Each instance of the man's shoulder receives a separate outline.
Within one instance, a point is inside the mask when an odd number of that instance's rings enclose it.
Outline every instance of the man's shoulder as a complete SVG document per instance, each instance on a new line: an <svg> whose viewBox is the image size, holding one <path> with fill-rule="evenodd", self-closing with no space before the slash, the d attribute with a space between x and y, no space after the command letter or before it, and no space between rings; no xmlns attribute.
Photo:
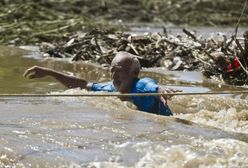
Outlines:
<svg viewBox="0 0 248 168"><path fill-rule="evenodd" d="M158 86L156 80L153 79L148 77L146 77L136 80L135 86L133 87L133 91L138 92L157 92Z"/></svg>
<svg viewBox="0 0 248 168"><path fill-rule="evenodd" d="M103 91L114 92L116 90L113 84L113 82L105 82L103 83L92 83L91 88L92 91Z"/></svg>
<svg viewBox="0 0 248 168"><path fill-rule="evenodd" d="M143 77L145 78L141 78L136 82L139 83L145 83L143 84L152 83L157 84L157 81L153 79L148 77Z"/></svg>

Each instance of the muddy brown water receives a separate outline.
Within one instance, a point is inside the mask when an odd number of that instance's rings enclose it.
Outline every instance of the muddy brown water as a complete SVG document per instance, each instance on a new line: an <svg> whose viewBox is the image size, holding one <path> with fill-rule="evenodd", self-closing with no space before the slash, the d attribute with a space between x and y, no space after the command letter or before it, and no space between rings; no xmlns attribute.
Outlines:
<svg viewBox="0 0 248 168"><path fill-rule="evenodd" d="M248 164L248 99L246 94L220 96L218 95L179 96L173 97L169 103L175 113L174 117L167 117L155 115L138 111L128 102L123 102L113 97L100 98L82 97L70 97L8 98L0 98L0 167L134 167L183 167L187 168L196 167L238 167L246 168ZM27 80L22 77L23 72L29 67L35 65L41 65L82 77L90 81L109 81L109 70L91 64L79 63L73 63L56 59L40 59L41 55L37 52L18 49L12 47L0 46L0 93L20 93L67 94L90 93L84 90L74 89L67 90L62 86L49 77L41 80ZM161 68L142 69L141 76L148 76L154 78L162 85L181 89L186 92L199 92L233 90L241 90L246 88L227 86L205 78L198 72L168 72Z"/></svg>

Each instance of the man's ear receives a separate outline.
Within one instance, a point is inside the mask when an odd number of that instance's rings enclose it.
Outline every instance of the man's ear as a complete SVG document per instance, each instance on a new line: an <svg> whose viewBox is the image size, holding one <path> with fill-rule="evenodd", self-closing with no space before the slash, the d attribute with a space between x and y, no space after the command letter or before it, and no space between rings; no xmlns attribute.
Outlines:
<svg viewBox="0 0 248 168"><path fill-rule="evenodd" d="M138 69L134 69L133 72L133 77L138 77L140 70Z"/></svg>

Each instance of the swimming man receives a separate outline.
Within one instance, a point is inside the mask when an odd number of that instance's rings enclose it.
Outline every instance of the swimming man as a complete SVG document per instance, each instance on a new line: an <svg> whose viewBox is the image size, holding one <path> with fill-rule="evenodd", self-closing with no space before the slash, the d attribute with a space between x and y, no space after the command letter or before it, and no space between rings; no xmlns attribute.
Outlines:
<svg viewBox="0 0 248 168"><path fill-rule="evenodd" d="M111 76L112 81L104 83L90 83L86 80L64 74L45 67L34 66L26 70L24 77L31 79L37 78L41 78L47 76L51 76L64 85L68 88L75 88L79 87L82 89L86 89L90 91L100 91L115 92L117 91L121 93L167 93L176 92L180 90L164 89L158 85L156 81L150 78L138 78L139 73L141 68L140 64L136 56L131 54L127 52L123 52L118 52L112 61L110 70ZM167 104L167 96L131 96L129 99L137 106L138 110L161 115L169 116L173 114ZM122 100L126 99L128 98L122 98Z"/></svg>

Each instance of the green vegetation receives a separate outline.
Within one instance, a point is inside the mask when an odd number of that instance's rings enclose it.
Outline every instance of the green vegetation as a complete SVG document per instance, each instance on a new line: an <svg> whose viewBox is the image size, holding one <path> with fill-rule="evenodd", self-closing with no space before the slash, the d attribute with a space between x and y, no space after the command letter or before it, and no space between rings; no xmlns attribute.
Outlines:
<svg viewBox="0 0 248 168"><path fill-rule="evenodd" d="M0 0L0 36L1 34L0 44L12 44L16 45L33 44L33 45L42 41L49 41L49 42L61 40L78 31L88 31L94 28L102 28L114 30L123 30L125 27L125 23L140 23L144 22L157 23L163 24L170 23L177 25L210 26L233 26L236 24L241 11L244 5L245 0L157 0L72 0L74 1L66 0L42 0L38 1L34 0ZM247 26L248 22L244 19L248 17L248 13L246 10L240 22L242 26Z"/></svg>

